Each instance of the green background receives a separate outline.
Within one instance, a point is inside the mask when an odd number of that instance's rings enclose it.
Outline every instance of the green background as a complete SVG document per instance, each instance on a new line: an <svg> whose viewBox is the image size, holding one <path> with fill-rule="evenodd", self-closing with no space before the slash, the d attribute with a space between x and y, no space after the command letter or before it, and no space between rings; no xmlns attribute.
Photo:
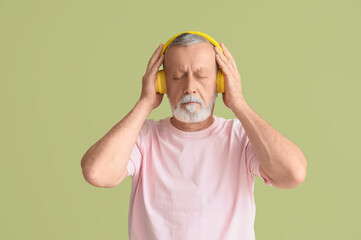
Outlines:
<svg viewBox="0 0 361 240"><path fill-rule="evenodd" d="M159 44L182 31L201 31L211 36L218 42L224 42L235 59L241 76L244 97L253 110L282 134L297 144L303 151L308 161L307 176L302 184L292 189L280 189L266 185L257 176L255 186L256 215L255 230L257 240L356 239L361 236L360 220L361 214L359 205L361 201L358 175L360 171L360 108L361 2L356 0L324 1L279 1L94 1L0 1L1 158L0 239L8 240L13 239L128 239L128 214L131 184L130 176L114 188L97 188L86 182L81 172L80 161L85 152L102 137L133 108L141 93L141 82L149 59ZM165 96L161 105L147 117L156 120L170 116L171 112L168 100ZM218 94L214 114L226 118L236 118Z"/></svg>

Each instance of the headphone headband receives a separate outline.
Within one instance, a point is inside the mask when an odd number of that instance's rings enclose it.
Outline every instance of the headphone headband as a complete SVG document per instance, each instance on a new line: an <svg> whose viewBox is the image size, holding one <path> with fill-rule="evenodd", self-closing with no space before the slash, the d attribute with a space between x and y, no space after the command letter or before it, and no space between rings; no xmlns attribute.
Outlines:
<svg viewBox="0 0 361 240"><path fill-rule="evenodd" d="M223 55L224 53L222 49L218 43L211 37L204 33L195 31L187 31L176 34L172 37L163 45L163 48L161 54L162 56L171 42L179 35L183 33L188 33L200 35L202 37L206 39L220 50ZM166 83L164 69L158 71L156 81L155 83L156 87L156 92L160 94L162 94L166 93ZM218 68L217 75L217 92L220 93L224 93L225 91L225 85L224 76L222 71L221 68Z"/></svg>
<svg viewBox="0 0 361 240"><path fill-rule="evenodd" d="M177 34L172 37L163 45L163 49L161 53L161 56L164 53L170 43L179 35L183 33L187 33L196 34L201 36L205 38L213 44L213 45L218 47L222 54L224 54L222 49L218 43L213 38L206 34L201 32L195 31L186 31Z"/></svg>

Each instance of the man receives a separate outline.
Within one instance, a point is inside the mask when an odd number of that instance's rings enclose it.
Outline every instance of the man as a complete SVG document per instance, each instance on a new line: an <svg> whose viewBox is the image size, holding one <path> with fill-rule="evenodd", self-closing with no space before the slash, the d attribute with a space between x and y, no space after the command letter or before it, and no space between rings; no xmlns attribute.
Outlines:
<svg viewBox="0 0 361 240"><path fill-rule="evenodd" d="M279 188L293 188L300 184L305 178L307 162L304 155L298 146L280 134L250 108L242 96L241 81L235 61L226 47L221 44L224 55L207 40L198 35L186 33L178 36L168 47L165 54L161 55L162 43L149 60L147 69L142 81L142 89L140 98L133 109L101 139L89 149L82 159L82 168L85 179L94 186L103 187L115 187L127 176L132 176L132 187L129 213L129 236L131 240L144 239L255 239L254 229L255 207L253 194L255 175L260 176L266 184ZM166 90L173 116L157 121L146 119L151 111L160 105L163 95L156 93L155 87L156 73L163 63L166 80ZM223 71L225 82L225 92L222 97L225 105L233 111L238 119L226 119L213 115L214 103L217 96L216 76L219 65Z"/></svg>

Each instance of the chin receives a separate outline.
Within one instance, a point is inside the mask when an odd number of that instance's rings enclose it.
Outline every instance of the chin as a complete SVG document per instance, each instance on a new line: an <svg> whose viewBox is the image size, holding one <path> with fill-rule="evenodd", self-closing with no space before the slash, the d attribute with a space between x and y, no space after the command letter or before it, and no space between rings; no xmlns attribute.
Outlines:
<svg viewBox="0 0 361 240"><path fill-rule="evenodd" d="M177 119L179 121L187 123L192 123L201 122L205 120L211 116L213 111L213 109L217 95L217 93L215 93L211 101L209 106L207 108L201 99L196 102L200 102L200 107L193 105L195 104L187 105L183 105L178 102L178 104L174 108L169 98L168 99L172 109L173 117Z"/></svg>
<svg viewBox="0 0 361 240"><path fill-rule="evenodd" d="M183 122L190 123L201 122L205 120L210 116L211 116L212 111L210 111L206 109L201 109L196 112L191 112L187 110L181 108L177 108L172 110L173 116L178 120Z"/></svg>

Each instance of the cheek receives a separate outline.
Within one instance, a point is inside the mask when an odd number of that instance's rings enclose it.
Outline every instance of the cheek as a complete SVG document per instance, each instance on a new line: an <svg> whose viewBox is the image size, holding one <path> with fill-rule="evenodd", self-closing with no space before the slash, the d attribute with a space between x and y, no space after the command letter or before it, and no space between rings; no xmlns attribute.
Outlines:
<svg viewBox="0 0 361 240"><path fill-rule="evenodd" d="M173 99L177 94L176 90L173 84L168 84L170 83L166 82L166 91L169 98Z"/></svg>
<svg viewBox="0 0 361 240"><path fill-rule="evenodd" d="M179 90L179 87L175 81L174 83L174 80L169 79L168 81L167 77L165 81L166 87L167 92L168 92L174 95L175 94L177 94L177 90Z"/></svg>
<svg viewBox="0 0 361 240"><path fill-rule="evenodd" d="M182 90L181 85L177 84L173 82L169 81L166 80L166 88L167 94L169 98L174 99L178 97L181 97L182 93L181 95L181 88Z"/></svg>
<svg viewBox="0 0 361 240"><path fill-rule="evenodd" d="M178 96L177 92L171 91L167 93L167 96L171 105L175 108L177 108L178 104L179 100L180 102L181 96ZM167 90L168 92L168 89Z"/></svg>

